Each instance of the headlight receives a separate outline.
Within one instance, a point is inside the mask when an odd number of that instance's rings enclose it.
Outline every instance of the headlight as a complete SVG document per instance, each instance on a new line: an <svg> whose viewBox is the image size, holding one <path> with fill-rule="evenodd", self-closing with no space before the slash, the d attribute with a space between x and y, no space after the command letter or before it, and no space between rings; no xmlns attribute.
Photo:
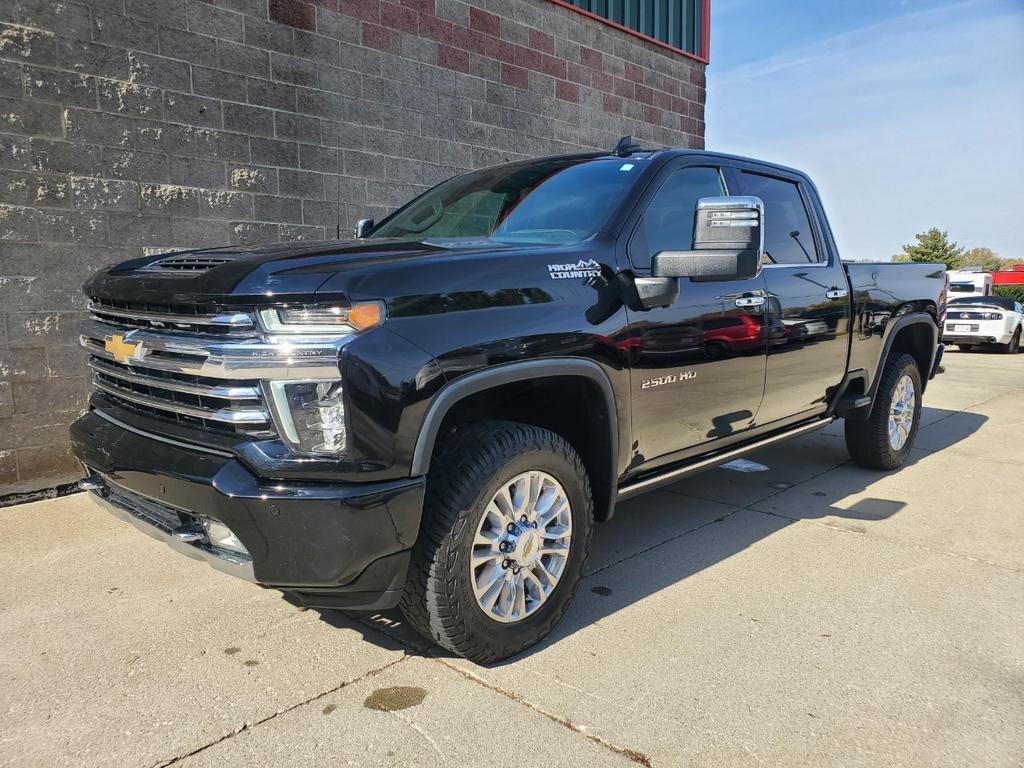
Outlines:
<svg viewBox="0 0 1024 768"><path fill-rule="evenodd" d="M277 334L294 334L317 335L323 334L340 335L366 330L380 324L383 319L383 306L378 302L365 302L346 307L335 305L288 305L260 310L260 321L266 331Z"/></svg>
<svg viewBox="0 0 1024 768"><path fill-rule="evenodd" d="M273 381L269 383L279 427L285 440L298 452L320 454L340 454L345 451L346 445L345 419L342 382L337 380L292 382L284 381Z"/></svg>
<svg viewBox="0 0 1024 768"><path fill-rule="evenodd" d="M282 437L296 453L342 455L347 447L342 382L336 379L322 380L306 381L269 381L264 385L269 392L276 424ZM259 310L260 323L265 331L278 337L275 342L283 345L324 342L341 344L341 337L367 330L381 324L384 319L384 305L380 302L359 302L348 307L332 304L288 304Z"/></svg>

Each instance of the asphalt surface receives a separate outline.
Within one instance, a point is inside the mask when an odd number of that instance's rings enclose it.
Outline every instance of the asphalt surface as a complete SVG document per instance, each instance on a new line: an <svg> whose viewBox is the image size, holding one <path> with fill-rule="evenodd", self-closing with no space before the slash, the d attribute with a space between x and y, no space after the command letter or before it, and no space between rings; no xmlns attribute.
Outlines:
<svg viewBox="0 0 1024 768"><path fill-rule="evenodd" d="M298 609L274 593L232 579L177 554L96 508L82 495L0 509L0 764L21 766L574 765L669 765L1024 766L1024 356L952 352L925 396L924 422L909 466L891 475L851 466L838 426L750 457L770 468L754 474L718 469L623 504L615 520L597 530L588 571L574 606L549 640L523 656L487 669L424 647L394 616L362 618Z"/></svg>

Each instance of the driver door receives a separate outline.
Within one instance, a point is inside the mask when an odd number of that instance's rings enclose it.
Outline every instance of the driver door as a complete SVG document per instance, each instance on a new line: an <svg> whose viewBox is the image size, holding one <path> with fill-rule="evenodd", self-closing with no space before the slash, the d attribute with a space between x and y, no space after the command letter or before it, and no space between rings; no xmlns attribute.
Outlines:
<svg viewBox="0 0 1024 768"><path fill-rule="evenodd" d="M635 452L654 465L672 462L677 454L752 427L764 393L767 337L763 315L767 296L764 276L745 280L702 282L679 278L679 294L672 305L645 311L628 311L632 347L630 375ZM671 165L652 185L655 189L629 237L627 253L635 275L649 275L652 255L663 250L687 250L691 248L696 204L700 198L729 195L722 170L718 165L692 163Z"/></svg>

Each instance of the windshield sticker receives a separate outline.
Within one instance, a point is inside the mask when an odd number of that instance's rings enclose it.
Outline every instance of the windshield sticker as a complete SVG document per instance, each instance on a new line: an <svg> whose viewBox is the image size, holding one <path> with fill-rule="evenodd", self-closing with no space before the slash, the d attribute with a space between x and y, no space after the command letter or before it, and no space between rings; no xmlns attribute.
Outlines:
<svg viewBox="0 0 1024 768"><path fill-rule="evenodd" d="M576 263L564 264L551 264L547 265L550 278L554 280L561 279L584 278L590 278L600 276L600 264L592 259L584 260L582 259Z"/></svg>

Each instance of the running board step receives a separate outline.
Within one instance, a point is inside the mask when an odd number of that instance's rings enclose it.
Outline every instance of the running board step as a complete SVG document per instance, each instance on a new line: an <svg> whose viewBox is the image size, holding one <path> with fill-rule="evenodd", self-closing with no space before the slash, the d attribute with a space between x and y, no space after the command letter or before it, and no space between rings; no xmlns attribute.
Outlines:
<svg viewBox="0 0 1024 768"><path fill-rule="evenodd" d="M714 467L764 447L821 429L833 422L835 417L829 417L810 422L738 447L721 451L715 454L682 466L675 467L659 474L641 479L622 486L618 489L617 500L621 501L676 481L688 475Z"/></svg>

